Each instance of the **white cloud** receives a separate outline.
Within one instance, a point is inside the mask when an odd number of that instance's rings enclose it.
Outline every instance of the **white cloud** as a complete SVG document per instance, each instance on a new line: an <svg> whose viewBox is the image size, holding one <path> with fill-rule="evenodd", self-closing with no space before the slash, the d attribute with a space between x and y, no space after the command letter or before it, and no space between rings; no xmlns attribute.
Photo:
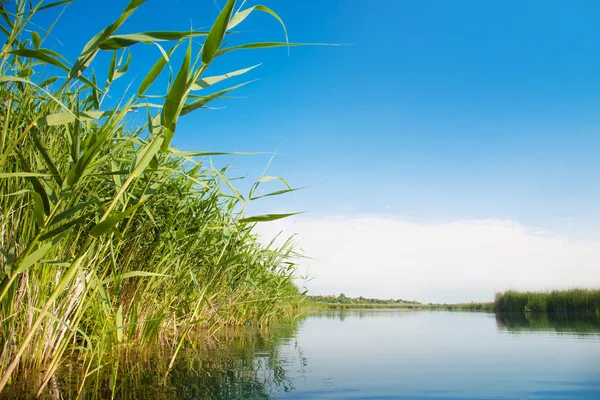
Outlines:
<svg viewBox="0 0 600 400"><path fill-rule="evenodd" d="M491 301L495 292L510 288L539 290L579 286L600 286L600 242L577 241L526 227L513 221L491 220L458 221L434 224L414 222L388 215L369 215L348 217L297 217L260 225L259 229L266 239L282 231L288 235L298 233L299 245L311 259L300 262L315 278L306 285L313 294L330 294L343 292L347 295L386 298L400 298L425 302L448 302Z"/></svg>

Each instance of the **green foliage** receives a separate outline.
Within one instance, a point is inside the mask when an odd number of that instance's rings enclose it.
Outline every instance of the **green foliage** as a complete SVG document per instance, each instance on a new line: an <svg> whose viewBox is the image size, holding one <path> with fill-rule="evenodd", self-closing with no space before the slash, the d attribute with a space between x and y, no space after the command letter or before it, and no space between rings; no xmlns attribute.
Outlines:
<svg viewBox="0 0 600 400"><path fill-rule="evenodd" d="M600 308L600 290L596 289L572 289L568 290L556 290L549 292L524 292L508 291L496 294L495 303L497 312L543 312L566 313L573 312L594 314L599 312Z"/></svg>
<svg viewBox="0 0 600 400"><path fill-rule="evenodd" d="M463 311L474 311L495 312L495 304L491 302L481 303L435 304L431 303L425 304L415 301L411 301L400 299L391 299L387 300L383 299L366 298L361 296L356 298L349 298L343 292L338 296L333 295L325 296L311 295L307 297L307 301L305 307L314 309L341 308L352 308L357 309L364 308L368 309L373 308L393 308L450 310Z"/></svg>
<svg viewBox="0 0 600 400"><path fill-rule="evenodd" d="M238 24L253 11L246 9L233 13L235 1L230 0L208 32L151 32L120 34L121 26L145 1L132 0L110 25L90 39L72 67L61 55L45 47L48 34L30 21L39 10L67 4L71 1L49 3L14 0L10 13L0 1L2 48L0 52L0 305L0 392L18 372L41 370L40 394L68 353L79 359L87 377L107 371L118 374L120 354L126 347L184 343L195 330L247 323L262 325L297 312L302 296L293 282L296 270L291 239L279 247L262 245L253 230L254 223L284 217L280 215L245 217L245 211L252 196L242 197L226 177L228 169L216 169L198 154L182 153L169 146L181 115L206 106L221 95L192 96L191 90L208 90L223 78L203 76L214 59L220 56L230 18ZM162 56L143 79L135 95L106 110L102 105L124 94L109 94L112 82L127 72L137 43L156 43ZM98 54L105 51L113 53L104 85L99 85L91 67ZM169 76L170 55L186 42L182 65ZM166 82L165 96L144 97L147 89ZM128 117L132 111L148 115L145 126ZM252 68L230 72L226 77L241 76ZM195 42L206 39L204 50L194 48ZM158 43L173 42L167 54ZM264 7L255 9L279 17ZM281 193L291 190L287 184Z"/></svg>
<svg viewBox="0 0 600 400"><path fill-rule="evenodd" d="M415 301L411 301L400 299L389 299L389 300L360 297L352 298L347 297L343 292L339 296L333 295L325 296L313 295L307 296L307 300L314 303L335 304L344 304L349 305L351 304L362 305L420 305L421 303Z"/></svg>

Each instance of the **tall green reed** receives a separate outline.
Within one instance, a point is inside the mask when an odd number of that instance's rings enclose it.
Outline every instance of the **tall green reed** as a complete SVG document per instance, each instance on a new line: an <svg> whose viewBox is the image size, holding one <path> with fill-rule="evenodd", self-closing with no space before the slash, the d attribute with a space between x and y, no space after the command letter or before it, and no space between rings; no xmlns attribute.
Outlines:
<svg viewBox="0 0 600 400"><path fill-rule="evenodd" d="M501 293L496 293L495 304L496 312L546 312L567 313L571 312L596 314L600 315L600 290L596 289L575 289L565 290L556 290L548 292L519 292L511 290Z"/></svg>
<svg viewBox="0 0 600 400"><path fill-rule="evenodd" d="M213 61L233 51L294 45L286 42L260 42L227 47L227 35L254 12L266 12L284 24L275 13L264 5L235 10L235 0L228 0L208 31L120 33L121 26L146 0L131 0L115 21L89 40L73 64L45 45L50 31L37 30L31 18L49 8L68 6L71 0L55 2L16 0L9 7L0 2L1 32L5 38L0 55L0 136L0 300L2 329L0 335L0 392L18 371L44 370L39 395L64 359L75 356L82 360L85 378L109 367L117 374L121 349L159 342L176 347L171 365L180 347L199 329L251 322L260 325L293 312L303 298L292 281L296 272L292 239L279 246L261 244L253 230L254 223L283 218L290 214L273 214L250 217L244 216L248 203L266 195L256 196L262 183L276 179L286 186L266 196L293 192L284 179L264 176L253 185L249 195L244 197L227 178L227 168L218 169L204 159L217 153L179 151L171 146L179 118L200 109L244 84L207 93L212 86L250 71L249 67L213 77L206 74ZM128 72L132 47L141 44L155 44L161 54L131 97L124 97L110 110L103 107L114 81ZM90 68L101 51L113 53L103 85ZM168 73L167 65L173 68L163 96L146 96L148 88L159 85ZM133 111L147 114L147 123L131 127L128 116ZM178 69L171 66L171 56L179 50L185 53ZM196 42L203 42L199 51L194 51Z"/></svg>

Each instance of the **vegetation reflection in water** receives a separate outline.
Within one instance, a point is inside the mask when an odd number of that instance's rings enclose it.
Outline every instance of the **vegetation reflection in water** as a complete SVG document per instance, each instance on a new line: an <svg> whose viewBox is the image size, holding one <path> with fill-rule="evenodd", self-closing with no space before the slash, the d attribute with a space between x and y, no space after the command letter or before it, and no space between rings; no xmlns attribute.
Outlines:
<svg viewBox="0 0 600 400"><path fill-rule="evenodd" d="M111 380L111 374L107 373L86 380L80 398L99 399L114 397L120 399L273 399L293 391L296 397L302 397L305 389L298 379L305 374L298 370L314 371L319 360L307 360L302 351L302 337L298 331L309 329L306 319L346 322L360 318L366 324L375 319L410 320L423 314L448 315L447 311L425 310L406 310L342 309L311 311L292 323L276 325L267 330L253 327L220 330L213 338L198 340L195 347L184 349L171 370L166 382L162 382L172 352L172 348L163 348L159 351L137 353L130 351L121 362L120 372L115 386ZM583 339L598 339L600 335L600 317L585 315L538 313L501 313L488 316L495 321L498 332L513 335L534 334L573 335ZM80 366L74 362L66 365L61 369L45 394L45 399L75 399L81 382ZM18 391L3 393L0 398L28 398L22 388L28 386L37 387L23 382ZM456 322L460 324L465 319L457 318ZM459 311L456 316L468 314ZM116 388L114 393L110 392L112 387Z"/></svg>
<svg viewBox="0 0 600 400"><path fill-rule="evenodd" d="M284 346L295 349L296 362L302 359L301 354L295 345L298 320L292 323L275 325L271 328L232 328L219 331L214 337L201 339L195 347L183 350L171 369L166 382L162 381L171 359L172 349L162 349L149 352L145 350L140 354L131 351L122 359L116 384L111 381L111 374L96 375L85 380L79 398L90 399L102 399L106 398L127 399L275 399L275 393L294 391L294 384L287 374L284 361L280 355L280 349ZM66 364L57 374L42 398L47 399L75 399L81 384L81 366L75 361ZM26 399L34 397L37 384L33 376L27 381L23 381L0 394L1 399ZM288 351L286 361L291 357Z"/></svg>
<svg viewBox="0 0 600 400"><path fill-rule="evenodd" d="M585 314L545 313L496 313L496 319L498 330L516 333L532 332L566 334L573 334L581 337L590 336L596 337L600 336L600 318L594 315Z"/></svg>

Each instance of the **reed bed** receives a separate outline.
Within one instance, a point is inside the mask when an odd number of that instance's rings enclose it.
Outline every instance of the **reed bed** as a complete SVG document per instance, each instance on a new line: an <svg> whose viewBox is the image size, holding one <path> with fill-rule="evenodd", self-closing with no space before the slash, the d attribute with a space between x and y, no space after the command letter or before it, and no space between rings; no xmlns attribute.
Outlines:
<svg viewBox="0 0 600 400"><path fill-rule="evenodd" d="M583 313L596 314L600 315L600 289L570 289L568 290L556 290L548 292L519 292L510 290L503 293L496 294L495 303L497 312L542 312L565 313Z"/></svg>
<svg viewBox="0 0 600 400"><path fill-rule="evenodd" d="M171 146L179 118L202 109L245 83L213 90L213 86L251 71L250 67L215 76L209 73L212 61L229 53L246 49L291 46L287 41L228 45L230 32L255 12L264 12L281 21L273 11L263 6L236 8L236 0L228 0L208 31L121 33L121 26L146 0L131 0L111 24L88 41L78 58L71 63L48 46L50 32L31 22L37 14L56 7L67 7L71 0L55 2L16 0L0 3L0 34L3 38L0 63L0 392L22 372L43 371L37 394L41 393L65 359L79 359L83 379L108 370L116 377L119 372L119 355L124 350L159 344L173 348L169 370L182 346L200 329L214 330L223 325L247 324L264 325L276 318L296 313L302 297L293 281L296 270L291 239L281 246L263 245L252 230L256 223L282 218L287 215L244 215L249 203L265 196L285 194L294 190L281 178L262 176L245 196L229 181L227 168L215 168L208 157L220 155L206 152L181 152ZM111 93L113 82L127 74L134 49L149 44L157 49L156 63L129 93ZM105 77L96 76L92 69L98 53L113 54ZM261 185L269 181L281 182L282 189L258 195ZM174 53L182 54L181 64L171 66ZM159 88L161 95L147 96L148 88ZM143 114L143 124L129 117Z"/></svg>

